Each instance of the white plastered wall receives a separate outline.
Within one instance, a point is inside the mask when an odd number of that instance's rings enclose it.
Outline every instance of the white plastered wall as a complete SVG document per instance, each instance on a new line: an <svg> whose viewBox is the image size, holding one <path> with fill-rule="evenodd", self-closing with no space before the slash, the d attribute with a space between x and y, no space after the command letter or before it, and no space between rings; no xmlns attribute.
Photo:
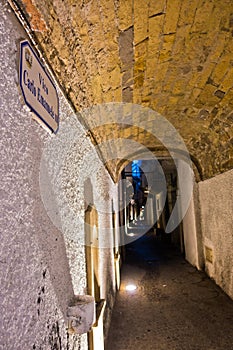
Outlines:
<svg viewBox="0 0 233 350"><path fill-rule="evenodd" d="M185 162L179 159L178 166L180 175L179 180L178 189L179 187L179 196L182 198L190 191L191 194L190 200L188 206L181 204L180 209L180 214L183 219L182 223L183 227L183 234L185 253L185 257L188 262L199 269L202 267L202 248L200 243L201 239L201 232L199 224L198 211L198 189L197 185L193 179L192 189L190 190L190 184L187 183L187 172L190 172L189 168Z"/></svg>
<svg viewBox="0 0 233 350"><path fill-rule="evenodd" d="M208 275L215 280L218 285L233 299L233 170L229 171L199 183L200 208L201 210L201 221L203 240L203 248L205 259L205 269ZM212 263L208 257L206 248L212 250Z"/></svg>
<svg viewBox="0 0 233 350"><path fill-rule="evenodd" d="M100 161L82 126L59 90L61 125L58 134L52 137L33 120L31 114L24 104L18 85L19 42L28 38L6 1L0 0L0 93L1 163L0 167L1 179L1 200L0 289L1 318L0 323L0 348L20 350L25 349L34 349L67 348L87 350L87 335L80 336L68 336L66 326L66 310L74 294L86 294L86 272L85 251L82 239L84 238L84 187L81 186L83 179L73 175L78 165L82 163L86 153L91 151L96 164ZM57 168L62 156L63 139L66 122L75 117L75 124L79 131L75 145L63 160L60 174ZM116 281L113 275L113 256L103 254L102 261L109 265L108 271L102 274L104 289L102 293L105 297L108 293L107 288ZM102 171L102 178L106 175L107 181L93 180L93 187L98 189L101 193L111 193L112 182L107 173ZM73 226L72 216L67 210L67 206L61 204L66 198L76 199L71 204L79 217L78 226ZM58 194L50 196L54 182L54 175L61 175L58 182L61 187ZM42 155L48 156L48 168L41 171ZM60 210L56 220L47 209L52 207ZM74 189L77 196L72 197ZM77 236L83 238L77 241ZM93 171L92 164L89 172ZM107 286L105 279L109 281Z"/></svg>
<svg viewBox="0 0 233 350"><path fill-rule="evenodd" d="M194 183L193 190L193 194L187 211L183 219L183 230L185 250L185 257L188 262L200 269L204 269L209 276L233 299L233 206L233 170L231 170L207 180L198 183ZM186 187L181 185L185 183L186 174L185 169L182 168L180 182L180 196ZM178 165L182 167L182 160Z"/></svg>

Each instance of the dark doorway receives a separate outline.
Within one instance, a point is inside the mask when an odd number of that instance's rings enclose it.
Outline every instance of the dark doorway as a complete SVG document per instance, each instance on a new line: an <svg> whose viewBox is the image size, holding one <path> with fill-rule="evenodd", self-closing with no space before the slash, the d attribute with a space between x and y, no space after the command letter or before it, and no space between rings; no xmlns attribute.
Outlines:
<svg viewBox="0 0 233 350"><path fill-rule="evenodd" d="M165 158L157 160L135 160L128 164L122 172L122 179L126 180L122 190L122 196L124 203L124 213L123 213L125 224L125 236L133 237L131 242L145 235L145 237L154 237L156 241L163 242L163 245L172 246L179 249L182 254L184 254L183 236L181 224L170 233L166 233L166 226L176 202L177 192L177 172L176 167L172 159Z"/></svg>

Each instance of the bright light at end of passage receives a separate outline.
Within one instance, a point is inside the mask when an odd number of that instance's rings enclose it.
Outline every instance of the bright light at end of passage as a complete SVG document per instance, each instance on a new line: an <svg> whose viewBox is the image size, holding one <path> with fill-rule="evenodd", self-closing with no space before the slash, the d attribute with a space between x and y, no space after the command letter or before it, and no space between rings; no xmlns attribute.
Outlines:
<svg viewBox="0 0 233 350"><path fill-rule="evenodd" d="M128 285L127 285L125 289L127 290L125 291L133 291L137 289L136 285L130 284Z"/></svg>

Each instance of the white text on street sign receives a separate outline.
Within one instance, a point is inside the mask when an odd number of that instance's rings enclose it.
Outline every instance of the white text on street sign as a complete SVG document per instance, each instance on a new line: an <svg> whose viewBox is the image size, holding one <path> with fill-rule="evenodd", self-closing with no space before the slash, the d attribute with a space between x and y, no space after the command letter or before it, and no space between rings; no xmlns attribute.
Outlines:
<svg viewBox="0 0 233 350"><path fill-rule="evenodd" d="M52 132L56 132L58 130L59 122L59 102L57 93L56 88L50 77L44 68L42 64L34 51L27 40L20 43L20 85L25 102L36 115Z"/></svg>

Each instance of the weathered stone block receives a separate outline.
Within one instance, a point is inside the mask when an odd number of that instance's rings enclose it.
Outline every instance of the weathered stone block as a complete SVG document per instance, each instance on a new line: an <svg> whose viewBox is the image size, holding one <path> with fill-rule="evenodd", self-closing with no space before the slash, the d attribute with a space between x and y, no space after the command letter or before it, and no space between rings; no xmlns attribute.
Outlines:
<svg viewBox="0 0 233 350"><path fill-rule="evenodd" d="M194 32L205 32L206 30L206 28L209 18L211 18L213 6L213 3L208 1L204 1L199 8L197 8L192 28L193 33Z"/></svg>
<svg viewBox="0 0 233 350"><path fill-rule="evenodd" d="M133 0L120 0L119 3L118 14L119 28L122 32L123 31L127 29L133 25Z"/></svg>
<svg viewBox="0 0 233 350"><path fill-rule="evenodd" d="M196 0L190 0L186 1L182 1L182 4L180 10L179 18L178 22L178 26L183 26L190 25L194 22L193 21L198 3L200 1Z"/></svg>
<svg viewBox="0 0 233 350"><path fill-rule="evenodd" d="M230 64L230 62L232 59L232 55L233 54L230 53L222 55L211 76L211 77L217 84L221 83L221 81L223 78L226 72L227 71Z"/></svg>
<svg viewBox="0 0 233 350"><path fill-rule="evenodd" d="M180 0L168 0L167 2L165 19L165 23L163 31L165 35L166 34L167 34L176 32L178 19L179 18L181 3L183 2Z"/></svg>
<svg viewBox="0 0 233 350"><path fill-rule="evenodd" d="M174 34L170 34L168 35L164 35L163 38L163 42L161 50L160 48L159 61L162 62L166 61L170 59L172 54L172 49L175 38L175 36Z"/></svg>
<svg viewBox="0 0 233 350"><path fill-rule="evenodd" d="M151 0L149 4L149 17L150 17L154 16L159 15L165 12L166 2L165 0Z"/></svg>
<svg viewBox="0 0 233 350"><path fill-rule="evenodd" d="M164 19L164 15L162 15L160 16L149 18L149 32L148 51L148 56L151 57L155 55L159 50L160 46L162 42L162 35L161 37Z"/></svg>
<svg viewBox="0 0 233 350"><path fill-rule="evenodd" d="M138 43L145 39L148 35L148 12L149 0L144 0L143 2L139 1L134 1L134 41L136 45Z"/></svg>
<svg viewBox="0 0 233 350"><path fill-rule="evenodd" d="M232 88L233 86L233 68L231 68L227 73L223 79L220 85L220 88L224 90L224 91L228 91L227 90Z"/></svg>

